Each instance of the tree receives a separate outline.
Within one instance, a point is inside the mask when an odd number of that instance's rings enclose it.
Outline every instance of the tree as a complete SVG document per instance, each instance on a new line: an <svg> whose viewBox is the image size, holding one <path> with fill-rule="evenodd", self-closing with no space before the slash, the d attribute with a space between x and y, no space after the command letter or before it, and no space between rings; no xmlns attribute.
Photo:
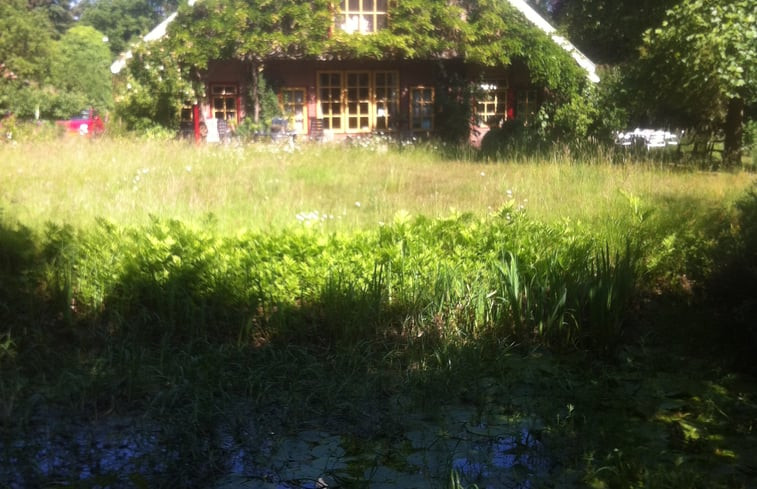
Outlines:
<svg viewBox="0 0 757 489"><path fill-rule="evenodd" d="M127 50L130 43L153 28L166 14L176 8L177 0L88 0L83 2L77 7L80 18L80 23L94 27L108 37L111 54L115 56Z"/></svg>
<svg viewBox="0 0 757 489"><path fill-rule="evenodd" d="M71 8L71 0L28 0L28 4L29 8L43 13L50 21L56 32L56 38L64 33L72 24L74 20Z"/></svg>
<svg viewBox="0 0 757 489"><path fill-rule="evenodd" d="M118 78L115 101L116 112L129 129L146 129L159 125L174 129L178 127L180 111L184 103L195 99L195 90L184 74L176 56L167 49L159 45L141 45L134 48L133 58Z"/></svg>
<svg viewBox="0 0 757 489"><path fill-rule="evenodd" d="M51 66L51 80L57 88L64 91L82 94L87 103L102 110L108 110L112 105L111 75L109 70L110 60L110 53L107 45L103 39L103 34L90 26L78 25L66 32L60 41L56 42L54 60Z"/></svg>
<svg viewBox="0 0 757 489"><path fill-rule="evenodd" d="M723 160L729 163L740 163L745 105L757 103L757 20L753 0L685 0L668 11L660 27L646 31L637 77L647 86L648 107L654 107L657 116L676 117L679 121L702 131L711 131L712 126L721 130L725 137Z"/></svg>
<svg viewBox="0 0 757 489"><path fill-rule="evenodd" d="M37 107L41 100L47 98L40 88L49 75L49 68L54 32L52 25L43 11L30 9L26 0L2 0L0 4L0 115L10 111L21 117L32 117L37 111Z"/></svg>
<svg viewBox="0 0 757 489"><path fill-rule="evenodd" d="M53 28L43 11L30 10L25 0L2 0L0 4L0 63L4 64L6 69L14 73L19 79L41 81L47 75L50 56Z"/></svg>
<svg viewBox="0 0 757 489"><path fill-rule="evenodd" d="M550 12L556 23L566 31L568 38L583 52L594 61L601 64L613 64L636 59L643 34L647 29L659 25L667 9L675 5L679 0L637 0L633 2L618 0L531 0L541 9Z"/></svg>

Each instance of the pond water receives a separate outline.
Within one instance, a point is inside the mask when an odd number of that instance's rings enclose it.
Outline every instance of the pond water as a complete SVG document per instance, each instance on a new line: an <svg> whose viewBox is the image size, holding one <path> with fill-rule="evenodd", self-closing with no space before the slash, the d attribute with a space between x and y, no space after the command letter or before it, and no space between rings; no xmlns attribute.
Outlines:
<svg viewBox="0 0 757 489"><path fill-rule="evenodd" d="M257 429L248 431L220 427L203 448L222 454L226 474L216 482L215 489L322 489L328 487L365 487L375 489L449 487L452 477L458 482L458 487L499 488L530 488L534 482L548 477L552 462L540 440L540 422L534 419L518 419L501 414L482 415L470 406L450 406L438 410L433 417L409 413L398 420L392 434L385 436L360 436L352 433L349 426L328 431L310 429L291 433L279 433ZM159 425L142 419L107 419L97 423L70 424L64 429L38 428L23 441L2 445L3 455L0 465L0 479L10 488L19 489L53 481L83 481L87 487L132 487L135 473L148 482L152 474L165 473L167 466L181 456L179 450L163 448L164 438Z"/></svg>

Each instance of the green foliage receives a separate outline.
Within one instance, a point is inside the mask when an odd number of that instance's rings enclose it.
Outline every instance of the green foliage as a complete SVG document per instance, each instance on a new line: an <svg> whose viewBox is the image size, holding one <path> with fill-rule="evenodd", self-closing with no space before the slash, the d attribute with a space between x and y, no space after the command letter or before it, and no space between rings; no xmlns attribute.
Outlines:
<svg viewBox="0 0 757 489"><path fill-rule="evenodd" d="M435 133L442 141L453 143L465 143L470 134L470 121L473 115L473 97L474 91L470 82L456 73L449 73L444 70L444 66L440 64L436 78L437 84L436 91L435 108L438 114Z"/></svg>
<svg viewBox="0 0 757 489"><path fill-rule="evenodd" d="M510 203L488 216L457 214L436 220L399 213L389 223L361 231L330 233L298 226L276 231L220 233L211 221L196 227L160 218L146 225L126 226L102 220L79 229L51 225L37 233L17 223L0 219L0 420L6 439L27 441L40 407L72 416L113 420L135 411L160 427L148 426L157 447L170 446L181 456L167 462L163 451L152 453L165 466L151 484L193 488L201 477L209 485L229 471L213 434L238 425L240 437L248 439L251 418L268 432L284 406L286 428L298 434L329 419L328 430L355 432L355 426L370 426L359 442L375 434L382 452L397 456L385 439L389 429L402 434L434 417L441 405L465 405L475 416L453 421L473 433L486 432L503 418L528 424L515 426L548 450L546 483L564 486L740 487L750 482L754 449L754 385L723 366L746 346L754 312L753 283L736 282L732 273L710 291L739 292L718 314L708 318L696 303L677 308L657 278L711 246L712 233L701 223L675 257L648 267L661 248L678 248L648 202L627 194L628 206L614 215L622 235L631 239L628 246L595 227L572 219L547 223L534 220ZM750 191L739 204L732 250L749 250L754 242L757 195ZM716 331L719 339L695 355L681 355L695 330L702 326ZM753 351L743 356L745 368L753 368ZM681 227L682 212L674 212L669 221ZM678 326L684 333L669 339L663 336ZM453 473L449 484L459 487L461 480ZM55 481L65 480L69 473L55 473ZM529 452L525 442L512 449Z"/></svg>
<svg viewBox="0 0 757 489"><path fill-rule="evenodd" d="M26 0L5 0L0 5L0 62L3 66L0 70L8 70L14 73L22 80L33 80L42 81L48 72L48 68L52 48L53 30L48 19L44 13L38 10L29 9ZM0 81L4 81L5 76L0 76Z"/></svg>
<svg viewBox="0 0 757 489"><path fill-rule="evenodd" d="M3 55L0 82L0 111L11 111L24 120L39 117L45 119L60 119L71 116L91 104L105 109L111 106L111 84L108 70L109 56L101 35L92 30L78 26L72 29L58 41L53 41L54 31L43 7L27 9L27 2L13 0L0 4L0 51Z"/></svg>
<svg viewBox="0 0 757 489"><path fill-rule="evenodd" d="M190 81L188 73L181 67L176 55L159 43L140 46L134 49L132 58L118 80L115 99L116 113L124 122L129 129L144 130L157 125L178 129L181 107L185 104L195 102L197 98L194 86Z"/></svg>
<svg viewBox="0 0 757 489"><path fill-rule="evenodd" d="M47 231L42 254L50 307L70 323L101 315L113 333L138 342L252 342L264 337L272 341L336 344L355 344L402 325L403 334L424 334L455 343L477 338L507 338L526 344L542 344L560 349L580 345L601 348L611 346L621 334L621 323L636 284L635 255L627 251L611 257L609 249L592 251L592 237L561 226L544 226L504 208L500 215L480 220L467 216L435 221L398 216L394 223L377 231L326 237L304 231L271 235L249 234L224 239L209 232L190 229L177 222L156 222L147 228L128 230L104 222L86 233L51 226Z"/></svg>
<svg viewBox="0 0 757 489"><path fill-rule="evenodd" d="M80 25L90 25L107 36L111 55L116 56L128 49L130 43L138 39L139 35L144 35L176 7L178 1L134 0L84 0L77 7Z"/></svg>
<svg viewBox="0 0 757 489"><path fill-rule="evenodd" d="M112 89L111 74L109 70L110 62L110 54L107 46L103 41L103 34L91 27L77 25L66 32L61 39L55 45L53 62L51 66L51 80L53 85L63 92L78 93L87 101L83 107L92 106L103 112L107 111L112 105Z"/></svg>
<svg viewBox="0 0 757 489"><path fill-rule="evenodd" d="M61 35L69 28L74 21L74 17L72 9L73 0L28 0L28 6L35 11L43 13L49 20L53 26L56 32L56 36Z"/></svg>
<svg viewBox="0 0 757 489"><path fill-rule="evenodd" d="M322 53L322 43L331 25L330 2L323 0L315 2L304 2L293 0L271 3L242 0L226 1L210 0L179 9L179 17L169 28L172 47L187 65L205 69L209 60L218 59L262 60L274 57L291 57L312 56Z"/></svg>
<svg viewBox="0 0 757 489"><path fill-rule="evenodd" d="M637 55L637 48L641 44L644 31L659 24L662 20L667 10L676 4L678 0L643 0L635 2L627 2L611 0L564 0L557 2L551 2L556 23L566 31L569 39L593 60L599 64L616 64L634 60Z"/></svg>
<svg viewBox="0 0 757 489"><path fill-rule="evenodd" d="M657 119L665 118L682 126L696 129L709 136L721 131L725 136L724 159L739 164L744 104L752 104L757 98L757 85L754 74L757 70L757 23L752 2L747 0L734 1L716 0L686 0L668 11L661 25L646 32L637 77L640 86L647 87L645 106L655 114Z"/></svg>
<svg viewBox="0 0 757 489"><path fill-rule="evenodd" d="M388 28L370 36L347 33L339 29L329 33L334 19L330 2L302 2L295 0L277 3L274 9L270 4L240 0L231 3L210 1L180 10L179 18L170 28L173 47L190 66L204 68L211 59L231 58L261 62L267 59L308 57L321 58L325 54L336 59L443 59L459 55L468 61L486 66L507 66L516 58L524 60L536 82L542 84L560 96L577 92L584 76L569 55L506 3L487 0L466 2L455 5L439 0L413 0L392 4Z"/></svg>
<svg viewBox="0 0 757 489"><path fill-rule="evenodd" d="M28 84L14 82L6 83L0 82L0 107L12 112L20 119L27 120L38 117L50 120L64 119L80 112L82 108L87 107L88 102L84 94L76 92L67 92L61 91L50 85L39 86L35 84Z"/></svg>

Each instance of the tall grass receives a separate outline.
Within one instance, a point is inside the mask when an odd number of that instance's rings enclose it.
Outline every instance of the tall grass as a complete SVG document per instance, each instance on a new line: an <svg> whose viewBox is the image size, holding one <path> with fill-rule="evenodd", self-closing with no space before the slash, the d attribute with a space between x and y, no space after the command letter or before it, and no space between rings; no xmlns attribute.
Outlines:
<svg viewBox="0 0 757 489"><path fill-rule="evenodd" d="M642 299L705 279L720 257L719 246L740 230L734 206L754 177L744 173L702 173L651 165L610 165L556 157L552 160L485 163L447 160L425 147L386 151L320 146L289 152L269 147L198 147L181 143L65 139L47 145L0 145L0 429L19 429L41 403L59 404L92 417L114 410L147 410L165 425L165 434L198 462L196 470L170 466L170 471L185 478L164 483L165 487L190 487L222 470L207 460L207 435L226 419L228 405L240 399L261 412L278 412L291 423L320 416L372 423L364 408L378 405L400 386L428 408L457 389L479 402L487 396L470 379L492 374L505 386L517 367L508 355L515 348L592 353L592 358L616 352ZM565 384L563 397L572 404L574 384Z"/></svg>
<svg viewBox="0 0 757 489"><path fill-rule="evenodd" d="M180 142L128 141L66 139L49 143L0 145L0 206L6 215L38 228L49 222L86 227L99 217L123 224L144 225L153 217L178 219L191 224L213 224L218 231L232 234L244 229L266 229L310 225L330 230L374 227L381 222L389 222L397 212L441 218L455 212L490 213L509 202L524 207L530 216L540 220L574 219L598 226L611 225L613 215L626 206L624 193L638 196L650 205L663 207L683 196L696 196L698 207L730 205L754 177L743 173L711 174L641 165L588 165L558 156L550 161L510 163L485 163L446 160L426 147L384 152L356 148L316 146L290 152L268 147L196 146Z"/></svg>

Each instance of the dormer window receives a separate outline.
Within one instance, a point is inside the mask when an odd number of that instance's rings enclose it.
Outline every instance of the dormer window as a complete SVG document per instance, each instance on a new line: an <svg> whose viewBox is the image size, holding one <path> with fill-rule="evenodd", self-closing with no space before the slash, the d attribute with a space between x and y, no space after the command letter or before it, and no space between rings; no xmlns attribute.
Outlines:
<svg viewBox="0 0 757 489"><path fill-rule="evenodd" d="M339 14L337 20L338 27L345 32L350 33L360 33L364 34L377 32L387 26L387 6L388 0L341 0L340 5Z"/></svg>

